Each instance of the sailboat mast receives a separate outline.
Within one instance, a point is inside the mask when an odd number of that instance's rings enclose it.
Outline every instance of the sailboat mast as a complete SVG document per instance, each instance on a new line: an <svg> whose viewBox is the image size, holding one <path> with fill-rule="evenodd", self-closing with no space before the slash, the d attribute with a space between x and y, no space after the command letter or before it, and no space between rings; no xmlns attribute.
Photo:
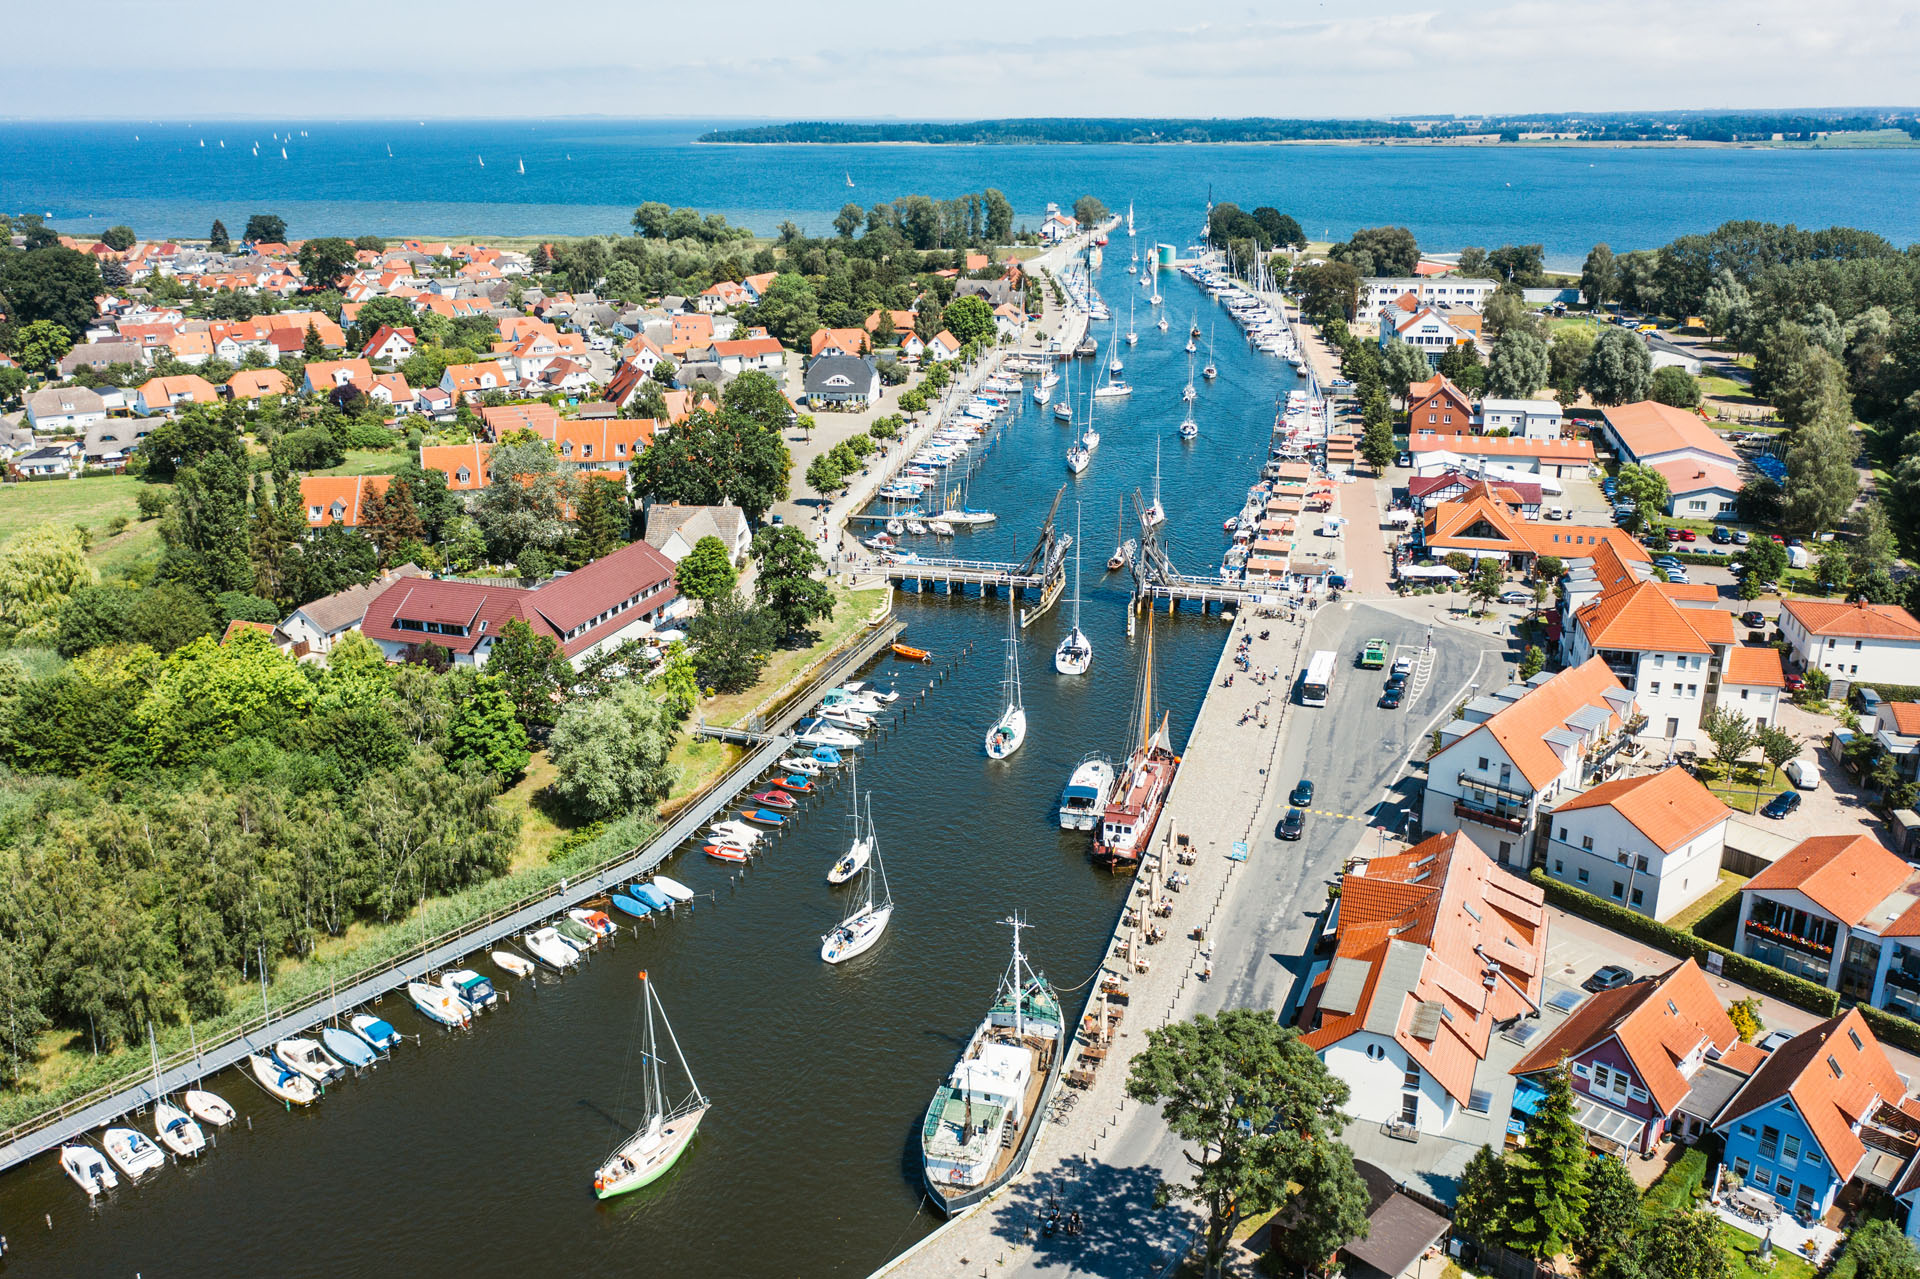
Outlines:
<svg viewBox="0 0 1920 1279"><path fill-rule="evenodd" d="M870 866L878 869L880 875L882 888L882 899L891 905L890 887L887 880L883 862L879 855L874 823L871 814L871 792L867 797L868 826L870 847ZM871 886L869 880L869 900L871 901Z"/></svg>
<svg viewBox="0 0 1920 1279"><path fill-rule="evenodd" d="M1148 749L1151 738L1153 695L1154 625L1154 610L1150 600L1148 607L1149 615L1143 671L1143 688L1141 702L1141 748L1143 752Z"/></svg>
<svg viewBox="0 0 1920 1279"><path fill-rule="evenodd" d="M653 1018L653 1007L657 997L644 970L641 975L645 1016L644 1049L647 1057L645 1078L647 1089L647 1102L650 1117L664 1115L665 1105L659 1074Z"/></svg>
<svg viewBox="0 0 1920 1279"><path fill-rule="evenodd" d="M1073 631L1078 634L1080 622L1080 580L1081 558L1081 529L1080 506L1076 502L1076 532L1074 545L1075 561L1073 612Z"/></svg>

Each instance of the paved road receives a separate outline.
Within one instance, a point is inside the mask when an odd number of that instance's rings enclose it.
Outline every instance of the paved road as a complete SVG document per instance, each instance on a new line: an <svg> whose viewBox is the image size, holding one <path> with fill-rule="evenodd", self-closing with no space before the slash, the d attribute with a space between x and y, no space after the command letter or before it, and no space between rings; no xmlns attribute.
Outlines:
<svg viewBox="0 0 1920 1279"><path fill-rule="evenodd" d="M1327 891L1347 857L1388 844L1377 821L1399 824L1402 808L1411 807L1405 764L1437 717L1450 711L1469 683L1486 680L1501 651L1496 641L1466 628L1435 627L1433 651L1407 704L1395 712L1376 707L1382 676L1353 667L1352 658L1367 638L1382 637L1413 652L1423 645L1426 623L1386 607L1349 603L1322 608L1311 620L1301 652L1330 648L1343 656L1327 708L1289 706L1254 825L1249 858L1229 879L1209 931L1214 966L1212 980L1182 981L1171 1012L1177 1019L1231 1007L1285 1008L1293 1002ZM1159 1008L1136 998L1112 1060L1064 1129L1048 1132L1033 1175L975 1214L935 1236L892 1274L1154 1275L1187 1243L1193 1220L1184 1210L1155 1208L1154 1190L1162 1178L1186 1179L1181 1145L1170 1136L1157 1110L1114 1102L1126 1057L1144 1045L1144 1028L1159 1024ZM1233 723L1244 700L1242 678L1231 693L1210 697L1189 750L1190 767L1234 772L1219 760L1243 730L1250 746L1264 738L1255 725ZM1302 774L1314 777L1317 797L1302 841L1282 842L1273 835L1289 791ZM1194 873L1198 893L1209 847L1238 836L1249 816L1244 803L1236 812L1219 805L1214 830L1192 832L1204 862ZM1082 1212L1082 1234L1048 1236L1036 1228L1053 1200ZM1176 942L1154 949L1155 977L1176 972L1192 942ZM1246 779L1222 778L1222 794L1247 794ZM1184 929L1191 921L1184 898L1172 923ZM1273 657L1294 646L1276 631Z"/></svg>

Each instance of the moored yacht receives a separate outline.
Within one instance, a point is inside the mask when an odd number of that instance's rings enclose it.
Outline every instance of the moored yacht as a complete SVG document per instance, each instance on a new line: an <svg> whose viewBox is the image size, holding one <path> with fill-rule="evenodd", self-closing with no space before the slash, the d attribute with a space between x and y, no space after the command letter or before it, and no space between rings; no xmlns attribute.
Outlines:
<svg viewBox="0 0 1920 1279"><path fill-rule="evenodd" d="M1153 616L1149 611L1145 654L1141 666L1141 682L1138 698L1138 742L1118 775L1110 802L1102 813L1093 853L1095 862L1115 870L1134 869L1147 849L1179 765L1179 757L1173 753L1167 718L1163 713L1156 725L1153 712Z"/></svg>
<svg viewBox="0 0 1920 1279"><path fill-rule="evenodd" d="M1058 815L1061 829L1091 831L1097 826L1110 794L1114 776L1113 764L1103 754L1093 753L1084 757L1073 771L1062 794Z"/></svg>
<svg viewBox="0 0 1920 1279"><path fill-rule="evenodd" d="M866 840L870 858L861 874L861 891L840 924L822 938L821 959L830 964L843 963L872 948L884 933L894 908L877 845L869 795ZM880 895L875 897L873 879L877 873L880 879Z"/></svg>

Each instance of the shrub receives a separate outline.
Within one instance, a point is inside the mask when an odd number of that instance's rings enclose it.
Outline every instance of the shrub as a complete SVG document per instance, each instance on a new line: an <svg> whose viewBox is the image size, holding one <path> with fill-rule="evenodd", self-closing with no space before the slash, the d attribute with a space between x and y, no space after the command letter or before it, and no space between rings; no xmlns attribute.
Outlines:
<svg viewBox="0 0 1920 1279"><path fill-rule="evenodd" d="M140 520L148 520L157 518L165 512L171 500L170 490L154 487L140 489L136 496L136 506Z"/></svg>

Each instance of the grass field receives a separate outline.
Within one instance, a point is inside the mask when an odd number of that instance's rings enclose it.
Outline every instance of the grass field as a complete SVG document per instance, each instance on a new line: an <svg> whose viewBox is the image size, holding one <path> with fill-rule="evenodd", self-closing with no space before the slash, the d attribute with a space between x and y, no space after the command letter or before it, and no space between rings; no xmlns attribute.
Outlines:
<svg viewBox="0 0 1920 1279"><path fill-rule="evenodd" d="M145 482L126 476L100 476L96 477L11 483L0 486L0 543L31 527L50 522L87 526L94 534L97 542L107 539L109 521L122 514L132 520L137 517L136 495Z"/></svg>
<svg viewBox="0 0 1920 1279"><path fill-rule="evenodd" d="M835 612L832 620L820 629L815 643L805 649L778 649L756 686L741 693L718 696L704 701L700 709L709 723L731 726L737 723L823 654L840 645L862 628L885 594L884 590L849 591L836 583L830 586L835 600Z"/></svg>
<svg viewBox="0 0 1920 1279"><path fill-rule="evenodd" d="M337 467L312 473L317 475L334 476L388 475L397 473L408 459L408 453L404 448L387 450L346 450L344 463Z"/></svg>

